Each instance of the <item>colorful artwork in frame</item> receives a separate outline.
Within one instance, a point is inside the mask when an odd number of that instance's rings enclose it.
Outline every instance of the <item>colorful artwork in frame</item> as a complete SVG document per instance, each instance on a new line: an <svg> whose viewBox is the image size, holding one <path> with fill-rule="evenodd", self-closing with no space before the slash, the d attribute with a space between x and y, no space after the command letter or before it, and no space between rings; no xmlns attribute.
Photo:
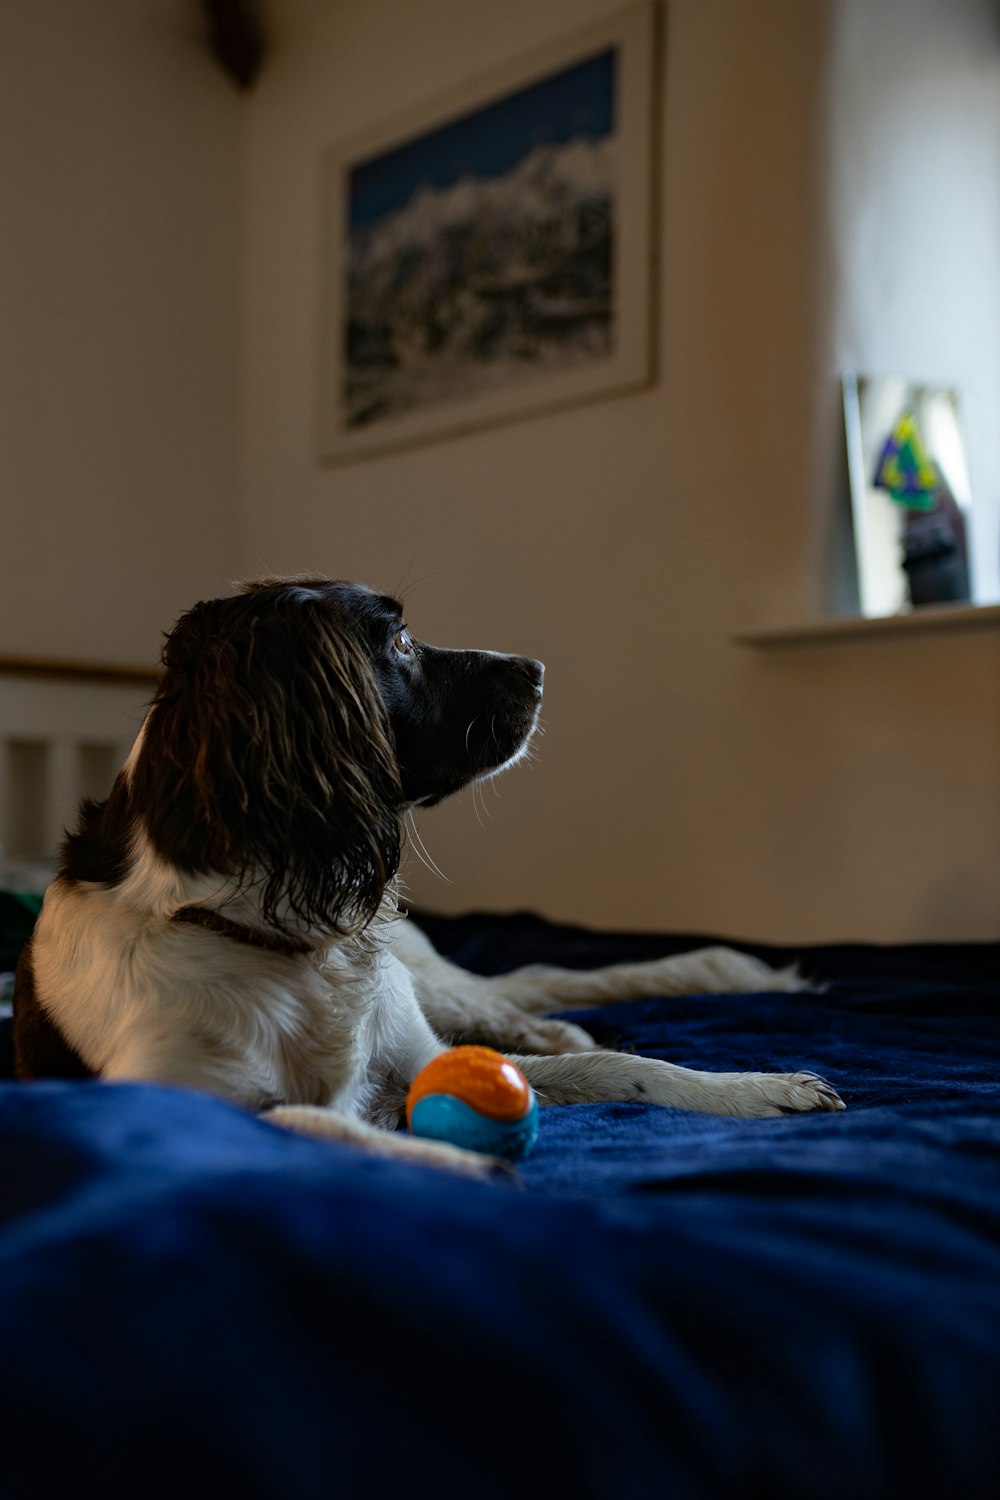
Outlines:
<svg viewBox="0 0 1000 1500"><path fill-rule="evenodd" d="M324 172L326 219L320 425L322 457L335 463L642 386L652 374L653 123L656 77L655 8L646 3L404 121L329 155Z"/></svg>
<svg viewBox="0 0 1000 1500"><path fill-rule="evenodd" d="M918 382L899 376L872 378L848 374L843 379L844 402L852 512L861 612L868 617L887 615L930 604L970 602L971 488L957 392L949 386Z"/></svg>

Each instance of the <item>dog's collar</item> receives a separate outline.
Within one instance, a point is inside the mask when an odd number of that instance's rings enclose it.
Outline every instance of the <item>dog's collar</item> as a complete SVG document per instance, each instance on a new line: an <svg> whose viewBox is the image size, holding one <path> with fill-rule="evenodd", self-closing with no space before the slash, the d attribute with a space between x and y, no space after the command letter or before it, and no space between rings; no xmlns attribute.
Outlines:
<svg viewBox="0 0 1000 1500"><path fill-rule="evenodd" d="M171 914L171 920L198 926L246 945L261 948L288 956L302 956L311 951L310 946L305 940L286 934L266 933L234 921L209 908L190 905L179 908Z"/></svg>

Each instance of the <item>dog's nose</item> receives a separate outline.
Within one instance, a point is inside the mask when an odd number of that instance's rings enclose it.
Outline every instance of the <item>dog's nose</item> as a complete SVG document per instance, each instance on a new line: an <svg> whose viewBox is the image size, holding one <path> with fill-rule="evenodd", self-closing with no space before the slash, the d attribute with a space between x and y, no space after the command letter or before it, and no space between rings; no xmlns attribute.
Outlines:
<svg viewBox="0 0 1000 1500"><path fill-rule="evenodd" d="M545 668L542 662L528 658L519 658L517 664L519 668L529 680L533 686L540 690L543 684Z"/></svg>

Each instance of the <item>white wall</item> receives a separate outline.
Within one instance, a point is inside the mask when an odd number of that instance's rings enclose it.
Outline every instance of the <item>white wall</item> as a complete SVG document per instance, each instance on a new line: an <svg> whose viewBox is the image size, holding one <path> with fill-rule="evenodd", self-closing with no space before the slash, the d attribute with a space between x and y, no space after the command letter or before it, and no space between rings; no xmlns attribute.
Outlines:
<svg viewBox="0 0 1000 1500"><path fill-rule="evenodd" d="M866 50L881 30L871 12L901 7L774 0L674 0L669 9L663 132L661 379L649 392L351 466L326 470L316 462L314 380L319 279L319 169L322 150L607 11L604 0L423 0L345 0L280 7L276 51L249 106L245 570L315 567L406 591L414 631L447 644L480 643L542 655L548 664L546 727L537 762L485 793L482 815L467 796L421 819L422 834L452 885L413 871L414 899L445 909L522 906L603 925L688 928L783 938L997 935L1000 928L999 639L989 634L928 637L764 655L733 647L731 633L759 621L811 617L824 606L825 551L841 458L838 370L846 358L959 376L985 369L984 412L1000 391L991 359L970 347L996 339L996 175L984 181L974 256L954 226L932 240L951 257L945 279L978 279L982 326L955 334L959 357L888 330L878 347L857 336L869 327L869 256L886 257L869 202L879 179L876 141L860 159L850 113L874 120L900 90L916 42L897 27L896 63L882 71ZM979 49L966 141L993 121L998 55L983 35L983 4L922 4L932 43L958 72ZM869 249L853 246L853 225L864 223ZM996 145L978 147L985 170Z"/></svg>
<svg viewBox="0 0 1000 1500"><path fill-rule="evenodd" d="M202 51L195 6L174 0L39 0L0 9L0 164L5 208L0 247L0 652L142 662L155 657L159 632L186 603L243 573L317 568L405 590L413 629L430 639L532 652L548 662L546 730L535 765L519 767L476 807L468 795L423 818L422 834L452 885L414 868L413 897L441 909L521 907L606 926L712 930L775 939L999 936L1000 930L1000 636L987 631L761 653L732 645L732 634L758 622L813 617L825 603L827 544L843 459L838 379L842 365L952 377L965 388L974 482L995 510L1000 459L993 449L998 377L997 46L986 0L670 0L665 74L658 383L649 391L338 469L318 464L314 431L321 155L325 149L608 12L612 0L271 0L274 45L255 92L241 100ZM946 207L916 231L903 224L916 162L928 164L917 195ZM958 158L983 178L977 195L958 194Z"/></svg>
<svg viewBox="0 0 1000 1500"><path fill-rule="evenodd" d="M203 51L197 7L173 0L9 0L0 7L0 595L0 653L144 664L157 660L160 632L191 598L223 589L236 568L233 538L237 517L241 109L239 97Z"/></svg>

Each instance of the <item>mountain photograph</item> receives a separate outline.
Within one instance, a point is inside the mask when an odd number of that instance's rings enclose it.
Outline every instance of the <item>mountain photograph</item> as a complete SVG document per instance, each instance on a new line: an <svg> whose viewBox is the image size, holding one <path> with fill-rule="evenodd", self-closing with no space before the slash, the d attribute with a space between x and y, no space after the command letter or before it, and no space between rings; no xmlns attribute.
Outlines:
<svg viewBox="0 0 1000 1500"><path fill-rule="evenodd" d="M611 48L353 167L350 173L343 392L343 419L348 429L362 429L414 410L606 360L615 345L614 261L616 207L615 52Z"/></svg>

